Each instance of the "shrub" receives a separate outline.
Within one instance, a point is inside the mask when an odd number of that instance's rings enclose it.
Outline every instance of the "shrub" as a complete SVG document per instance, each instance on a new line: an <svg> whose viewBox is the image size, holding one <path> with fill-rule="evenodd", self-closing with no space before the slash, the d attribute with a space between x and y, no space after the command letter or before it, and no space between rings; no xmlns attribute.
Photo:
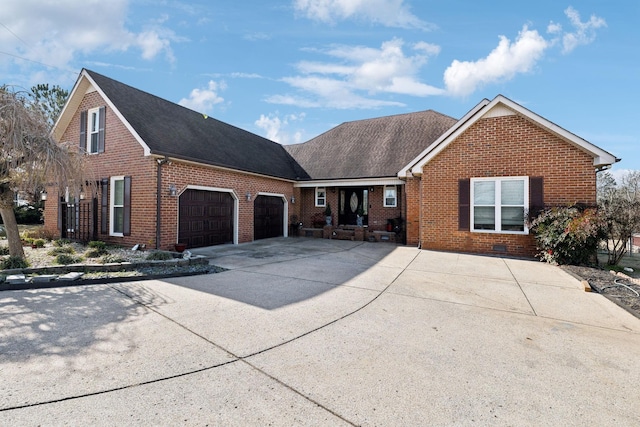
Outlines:
<svg viewBox="0 0 640 427"><path fill-rule="evenodd" d="M16 256L10 256L3 260L0 265L1 269L5 270L6 269L19 269L26 268L29 266L28 262L24 259L20 257Z"/></svg>
<svg viewBox="0 0 640 427"><path fill-rule="evenodd" d="M58 239L54 241L54 245L58 247L62 247L70 244L70 240L66 239Z"/></svg>
<svg viewBox="0 0 640 427"><path fill-rule="evenodd" d="M603 227L595 209L582 209L576 206L547 209L543 211L531 222L530 227L536 240L539 252L537 255L540 259L553 264L563 264L586 265L597 263L596 254L599 242L603 237Z"/></svg>
<svg viewBox="0 0 640 427"><path fill-rule="evenodd" d="M33 241L33 244L38 248L43 248L45 245L45 240L43 239L37 239Z"/></svg>
<svg viewBox="0 0 640 427"><path fill-rule="evenodd" d="M107 254L102 257L101 261L103 264L114 263L121 263L126 261L126 259L116 255L111 254Z"/></svg>
<svg viewBox="0 0 640 427"><path fill-rule="evenodd" d="M172 259L173 257L171 253L163 251L153 251L148 254L146 258L148 260L154 260L159 261Z"/></svg>
<svg viewBox="0 0 640 427"><path fill-rule="evenodd" d="M99 241L92 241L87 245L91 248L85 255L89 258L98 258L106 254L107 252L106 246L107 248L107 246L105 242Z"/></svg>
<svg viewBox="0 0 640 427"><path fill-rule="evenodd" d="M75 250L70 246L59 246L61 247L56 247L52 249L48 252L48 255L52 256L56 256L62 254L74 254Z"/></svg>
<svg viewBox="0 0 640 427"><path fill-rule="evenodd" d="M60 254L56 256L55 261L58 264L65 265L78 263L82 261L82 258L67 254Z"/></svg>
<svg viewBox="0 0 640 427"><path fill-rule="evenodd" d="M100 251L106 252L106 248L107 246L105 242L101 241L90 241L88 244L89 247Z"/></svg>
<svg viewBox="0 0 640 427"><path fill-rule="evenodd" d="M0 256L10 255L9 248L7 246L0 246Z"/></svg>

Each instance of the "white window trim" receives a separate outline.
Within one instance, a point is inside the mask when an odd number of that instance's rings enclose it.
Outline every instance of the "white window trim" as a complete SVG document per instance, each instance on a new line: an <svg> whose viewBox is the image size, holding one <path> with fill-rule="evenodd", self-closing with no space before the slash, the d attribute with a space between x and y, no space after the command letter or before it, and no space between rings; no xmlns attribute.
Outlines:
<svg viewBox="0 0 640 427"><path fill-rule="evenodd" d="M99 135L97 137L99 140L100 124L100 107L96 107L88 110L87 112L86 135L85 152L88 154L98 154L99 150L96 144L96 151L91 151L91 138L93 134ZM94 113L97 117L97 128L94 133L92 129L92 119Z"/></svg>
<svg viewBox="0 0 640 427"><path fill-rule="evenodd" d="M110 191L109 200L110 200L109 207L109 236L122 237L125 235L121 232L114 232L114 223L115 219L114 210L115 207L120 207L124 208L124 205L115 206L115 182L120 180L124 181L125 177L123 176L111 176L110 179L110 184L109 193Z"/></svg>
<svg viewBox="0 0 640 427"><path fill-rule="evenodd" d="M501 230L501 197L500 193L502 181L521 180L524 184L524 211L525 219L529 208L529 177L525 176L519 176L515 177L500 177L478 178L470 178L470 231L478 233L507 234L528 235L529 231L526 220L524 222L524 231ZM474 222L474 210L475 206L474 201L474 183L479 181L491 181L496 182L495 191L495 200L494 204L495 208L495 216L496 230L476 230Z"/></svg>
<svg viewBox="0 0 640 427"><path fill-rule="evenodd" d="M393 185L385 185L383 191L383 207L397 207L397 199L398 197L397 186ZM393 189L394 193L394 200L393 204L387 204L387 199L386 195L387 189Z"/></svg>
<svg viewBox="0 0 640 427"><path fill-rule="evenodd" d="M315 190L315 207L326 207L327 199L327 194L326 187L316 187ZM321 203L320 204L318 194L321 190L324 193L323 202Z"/></svg>

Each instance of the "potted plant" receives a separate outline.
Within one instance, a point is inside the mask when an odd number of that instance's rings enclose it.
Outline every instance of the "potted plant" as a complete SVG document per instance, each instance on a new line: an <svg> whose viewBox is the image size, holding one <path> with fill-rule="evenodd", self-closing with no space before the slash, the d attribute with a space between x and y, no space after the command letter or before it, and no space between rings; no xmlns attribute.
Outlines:
<svg viewBox="0 0 640 427"><path fill-rule="evenodd" d="M332 219L332 213L330 203L327 203L324 213L325 213L325 217L326 223L327 225L331 225Z"/></svg>
<svg viewBox="0 0 640 427"><path fill-rule="evenodd" d="M184 252L186 250L187 244L185 243L176 243L174 246L176 251L180 253Z"/></svg>

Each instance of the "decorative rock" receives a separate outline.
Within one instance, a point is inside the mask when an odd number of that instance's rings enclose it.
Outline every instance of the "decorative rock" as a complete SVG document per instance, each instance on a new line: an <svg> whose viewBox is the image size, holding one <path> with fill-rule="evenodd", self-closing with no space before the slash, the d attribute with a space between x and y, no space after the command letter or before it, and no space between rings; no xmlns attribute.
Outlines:
<svg viewBox="0 0 640 427"><path fill-rule="evenodd" d="M13 275L10 275L5 278L6 282L10 284L20 284L27 283L28 280L26 278L24 274L17 274Z"/></svg>
<svg viewBox="0 0 640 427"><path fill-rule="evenodd" d="M633 268L628 267L624 267L624 271L628 272L632 272L634 271Z"/></svg>
<svg viewBox="0 0 640 427"><path fill-rule="evenodd" d="M59 280L73 281L78 279L84 275L84 273L76 272L71 272L69 273L68 273L59 277Z"/></svg>
<svg viewBox="0 0 640 427"><path fill-rule="evenodd" d="M59 277L56 275L40 275L38 276L34 276L31 280L35 283L49 282L57 279Z"/></svg>

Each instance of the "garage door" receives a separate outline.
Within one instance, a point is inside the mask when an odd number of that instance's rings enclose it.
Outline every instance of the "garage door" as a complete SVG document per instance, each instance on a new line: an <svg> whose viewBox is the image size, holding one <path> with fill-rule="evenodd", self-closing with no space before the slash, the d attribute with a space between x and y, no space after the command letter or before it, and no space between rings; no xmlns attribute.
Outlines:
<svg viewBox="0 0 640 427"><path fill-rule="evenodd" d="M254 238L255 240L273 237L283 236L283 228L284 202L281 197L269 196L257 196L254 202Z"/></svg>
<svg viewBox="0 0 640 427"><path fill-rule="evenodd" d="M193 248L210 246L227 243L233 243L233 199L230 193L199 190L187 190L179 197L179 242L187 244L187 248Z"/></svg>

